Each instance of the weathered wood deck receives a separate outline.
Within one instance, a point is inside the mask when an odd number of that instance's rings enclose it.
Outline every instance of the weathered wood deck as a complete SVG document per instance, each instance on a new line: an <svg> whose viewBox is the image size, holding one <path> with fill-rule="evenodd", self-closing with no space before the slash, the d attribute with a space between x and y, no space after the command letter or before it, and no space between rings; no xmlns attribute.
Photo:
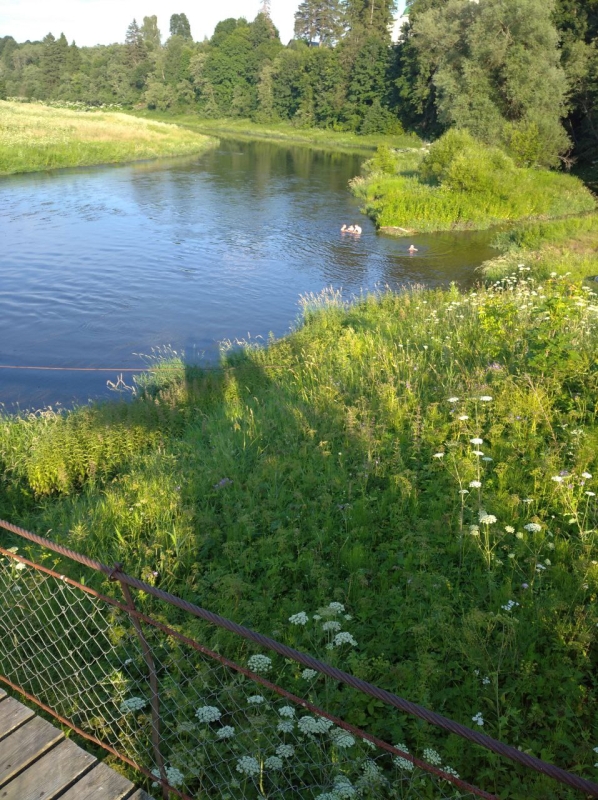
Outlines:
<svg viewBox="0 0 598 800"><path fill-rule="evenodd" d="M138 789L129 781L67 739L62 732L0 689L0 800L94 800L152 800L146 793Z"/></svg>

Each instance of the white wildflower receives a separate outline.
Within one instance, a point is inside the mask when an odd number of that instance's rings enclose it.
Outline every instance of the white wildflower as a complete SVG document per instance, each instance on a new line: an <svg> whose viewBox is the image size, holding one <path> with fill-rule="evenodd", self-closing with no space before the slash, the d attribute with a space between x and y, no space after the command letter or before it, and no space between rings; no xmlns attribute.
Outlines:
<svg viewBox="0 0 598 800"><path fill-rule="evenodd" d="M286 720L278 723L277 728L279 732L288 734L294 732L294 722Z"/></svg>
<svg viewBox="0 0 598 800"><path fill-rule="evenodd" d="M302 611L289 617L289 623L296 625L306 625L309 620L309 618L306 613Z"/></svg>
<svg viewBox="0 0 598 800"><path fill-rule="evenodd" d="M559 483L563 482L563 477L559 475L555 476L553 476L552 475L551 480L557 483Z"/></svg>
<svg viewBox="0 0 598 800"><path fill-rule="evenodd" d="M306 680L311 680L317 676L318 672L314 670L310 669L304 669L301 674L302 675L300 676Z"/></svg>
<svg viewBox="0 0 598 800"><path fill-rule="evenodd" d="M289 758L293 756L295 752L294 746L285 744L280 744L276 749L276 753L279 757L284 758Z"/></svg>
<svg viewBox="0 0 598 800"><path fill-rule="evenodd" d="M469 490L465 489L463 489L459 491L459 494L464 495L469 494Z"/></svg>
<svg viewBox="0 0 598 800"><path fill-rule="evenodd" d="M471 488L481 488L482 485L480 481L476 480L472 480L474 481L470 481L469 486Z"/></svg>
<svg viewBox="0 0 598 800"><path fill-rule="evenodd" d="M235 730L233 726L224 726L216 732L216 739L222 740L234 737L235 733Z"/></svg>
<svg viewBox="0 0 598 800"><path fill-rule="evenodd" d="M532 533L536 533L541 531L543 529L542 528L541 524L532 522L525 525L524 524L524 529Z"/></svg>
<svg viewBox="0 0 598 800"><path fill-rule="evenodd" d="M486 676L487 677L484 677L482 681L483 685L488 685L492 682L491 681L490 677Z"/></svg>
<svg viewBox="0 0 598 800"><path fill-rule="evenodd" d="M485 513L480 513L479 520L481 524L491 525L497 522L497 518L494 515Z"/></svg>
<svg viewBox="0 0 598 800"><path fill-rule="evenodd" d="M508 525L504 527L506 532L511 534L515 532L515 531L514 527Z"/></svg>
<svg viewBox="0 0 598 800"><path fill-rule="evenodd" d="M446 773L456 778L460 777L456 770L455 770L450 766L442 766L442 770Z"/></svg>
<svg viewBox="0 0 598 800"><path fill-rule="evenodd" d="M352 646L357 646L357 642L350 633L346 632L339 632L334 638L333 642L336 647L340 646L344 644L348 644Z"/></svg>
<svg viewBox="0 0 598 800"><path fill-rule="evenodd" d="M410 772L414 770L414 766L413 762L399 756L395 756L393 759L393 762L396 767L406 770ZM404 743L397 743L395 746L397 750L401 751L404 753L409 754L409 751L407 747Z"/></svg>
<svg viewBox="0 0 598 800"><path fill-rule="evenodd" d="M221 713L219 709L215 707L209 706L205 706L197 709L195 714L199 721L203 723L209 723L217 721L221 717Z"/></svg>
<svg viewBox="0 0 598 800"><path fill-rule="evenodd" d="M345 614L344 617L345 620L348 621L352 620L352 616L349 614Z"/></svg>
<svg viewBox="0 0 598 800"><path fill-rule="evenodd" d="M501 606L502 609L509 612L515 607L521 605L517 602L512 600L509 600L506 604Z"/></svg>
<svg viewBox="0 0 598 800"><path fill-rule="evenodd" d="M590 497L592 497L596 496L595 493L595 492L590 491L586 491L585 494L586 495Z"/></svg>
<svg viewBox="0 0 598 800"><path fill-rule="evenodd" d="M494 399L493 398L492 396L484 395L479 397L479 400L483 402L490 402Z"/></svg>
<svg viewBox="0 0 598 800"><path fill-rule="evenodd" d="M338 621L334 620L330 620L323 623L321 628L325 631L332 631L337 632L341 630L342 626Z"/></svg>
<svg viewBox="0 0 598 800"><path fill-rule="evenodd" d="M267 673L270 669L273 661L267 656L259 654L251 656L248 660L248 665L250 670L258 674Z"/></svg>
<svg viewBox="0 0 598 800"><path fill-rule="evenodd" d="M340 800L349 800L356 796L356 791L348 778L344 775L338 775L334 778L333 795L334 797Z"/></svg>
<svg viewBox="0 0 598 800"><path fill-rule="evenodd" d="M336 614L337 613L344 613L345 609L344 605L339 602L333 602L329 603L328 608L332 612Z"/></svg>
<svg viewBox="0 0 598 800"><path fill-rule="evenodd" d="M543 564L537 563L536 566L536 571L539 572L546 570L546 568Z"/></svg>
<svg viewBox="0 0 598 800"><path fill-rule="evenodd" d="M438 452L433 455L433 458L441 459L445 456L444 452Z"/></svg>
<svg viewBox="0 0 598 800"><path fill-rule="evenodd" d="M250 704L255 705L259 705L265 702L265 698L263 696L259 695L254 695L247 698L247 702Z"/></svg>
<svg viewBox="0 0 598 800"><path fill-rule="evenodd" d="M469 533L474 536L479 536L479 526L475 525L470 525L469 529Z"/></svg>
<svg viewBox="0 0 598 800"><path fill-rule="evenodd" d="M170 785L176 788L184 783L184 775L177 768L170 766L165 766L166 779ZM160 773L158 767L151 770L153 776L159 779L160 777ZM153 781L152 786L157 786L160 784Z"/></svg>
<svg viewBox="0 0 598 800"><path fill-rule="evenodd" d="M592 474L588 472L583 472L582 475L583 478L587 480L591 479L592 478Z"/></svg>
<svg viewBox="0 0 598 800"><path fill-rule="evenodd" d="M467 415L462 415L457 418L461 421L465 421L469 419L469 416Z"/></svg>
<svg viewBox="0 0 598 800"><path fill-rule="evenodd" d="M470 439L470 443L474 445L479 445L483 444L484 439L477 437Z"/></svg>
<svg viewBox="0 0 598 800"><path fill-rule="evenodd" d="M483 451L477 450L475 450L471 452L473 453L471 454L475 455L479 457L484 456L484 455Z"/></svg>
<svg viewBox="0 0 598 800"><path fill-rule="evenodd" d="M265 759L264 765L266 769L277 770L281 770L283 767L283 762L281 758L277 756L270 756Z"/></svg>
<svg viewBox="0 0 598 800"><path fill-rule="evenodd" d="M236 770L237 771L250 777L257 776L260 772L260 766L258 761L256 758L248 756L244 756L237 760Z"/></svg>
<svg viewBox="0 0 598 800"><path fill-rule="evenodd" d="M450 397L449 399L448 397L448 402L451 403L456 403L460 400L459 399L458 397Z"/></svg>
<svg viewBox="0 0 598 800"><path fill-rule="evenodd" d="M530 504L533 502L534 502L532 498L524 498L522 502L526 504Z"/></svg>
<svg viewBox="0 0 598 800"><path fill-rule="evenodd" d="M523 532L517 532L516 534L516 538L521 540L525 537L524 536Z"/></svg>
<svg viewBox="0 0 598 800"><path fill-rule="evenodd" d="M295 708L287 705L282 707L278 711L279 715L284 718L290 719L294 718L295 714Z"/></svg>
<svg viewBox="0 0 598 800"><path fill-rule="evenodd" d="M328 719L321 717L316 718L307 716L299 719L298 724L300 731L304 734L318 734L325 733L332 727L333 723Z"/></svg>
<svg viewBox="0 0 598 800"><path fill-rule="evenodd" d="M133 697L123 700L120 706L120 713L125 714L141 710L147 705L147 701L145 699L137 697Z"/></svg>
<svg viewBox="0 0 598 800"><path fill-rule="evenodd" d="M423 756L424 760L433 765L438 766L440 765L442 760L439 753L435 750L431 748L426 748L423 752Z"/></svg>
<svg viewBox="0 0 598 800"><path fill-rule="evenodd" d="M342 749L346 749L352 747L355 743L355 738L345 730L337 727L332 727L329 731L329 735L335 746Z"/></svg>
<svg viewBox="0 0 598 800"><path fill-rule="evenodd" d="M472 718L472 721L476 724L480 726L480 727L484 725L484 720L481 712L477 712Z"/></svg>
<svg viewBox="0 0 598 800"><path fill-rule="evenodd" d="M485 456L481 459L485 462L492 462L493 460L494 459L488 456Z"/></svg>

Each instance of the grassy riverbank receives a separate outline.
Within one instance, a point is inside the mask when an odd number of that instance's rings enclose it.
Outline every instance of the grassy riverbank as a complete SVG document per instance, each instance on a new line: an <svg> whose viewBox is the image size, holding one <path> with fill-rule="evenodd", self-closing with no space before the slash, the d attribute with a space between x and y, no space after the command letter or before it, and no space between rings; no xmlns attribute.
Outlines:
<svg viewBox="0 0 598 800"><path fill-rule="evenodd" d="M196 154L214 146L215 140L175 125L133 118L129 115L109 112L87 112L53 108L39 104L20 103L0 101L0 175L76 166L84 166Z"/></svg>
<svg viewBox="0 0 598 800"><path fill-rule="evenodd" d="M484 731L534 754L595 779L598 707L598 508L598 387L596 372L598 307L596 297L560 278L539 284L516 276L503 287L470 292L421 290L365 297L348 307L333 293L307 303L304 323L289 338L225 357L226 372L202 373L175 361L157 371L139 398L128 404L96 405L67 414L48 412L0 421L0 515L49 535L107 563L123 562L126 569L245 624L328 658L351 671L469 725L480 712ZM509 765L497 759L490 768L479 751L394 715L390 721L374 705L347 709L348 719L408 745L417 754L430 745L462 775L507 798L567 798L573 795L529 774L523 784ZM330 654L314 619L305 629L288 624L290 614L313 611L332 601L342 602L353 619L343 623L358 643Z"/></svg>
<svg viewBox="0 0 598 800"><path fill-rule="evenodd" d="M498 234L493 243L496 248L501 251L501 255L483 264L480 271L485 278L493 280L501 279L517 270L521 263L530 269L532 276L539 280L543 280L554 274L567 275L573 280L581 280L585 278L598 276L598 213L583 216L545 222L529 223L517 226L511 230Z"/></svg>
<svg viewBox="0 0 598 800"><path fill-rule="evenodd" d="M591 211L597 206L595 198L579 179L572 176L547 170L518 167L511 158L499 149L480 145L464 131L451 130L431 146L428 153L405 152L382 148L374 158L364 164L364 175L352 182L354 194L363 201L363 209L381 229L401 235L412 232L460 229L484 229L503 222L540 218L544 219Z"/></svg>
<svg viewBox="0 0 598 800"><path fill-rule="evenodd" d="M292 144L303 144L328 149L360 151L364 153L371 153L381 146L400 148L418 148L422 146L421 140L414 134L382 135L360 135L350 132L339 132L328 129L298 127L285 122L265 124L256 123L249 119L230 118L226 119L210 119L198 117L190 114L173 116L167 113L143 111L135 112L135 116L172 122L209 135L229 135L237 138L262 139Z"/></svg>

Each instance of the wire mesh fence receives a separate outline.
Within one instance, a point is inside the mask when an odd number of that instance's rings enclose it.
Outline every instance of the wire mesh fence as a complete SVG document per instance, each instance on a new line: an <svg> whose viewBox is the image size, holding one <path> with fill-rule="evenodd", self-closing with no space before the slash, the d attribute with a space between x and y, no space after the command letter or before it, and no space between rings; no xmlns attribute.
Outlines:
<svg viewBox="0 0 598 800"><path fill-rule="evenodd" d="M369 800L434 800L498 796L463 781L440 748L427 747L413 756L403 743L388 738L403 713L341 681L327 665L280 645L275 652L254 636L258 641L246 641L236 662L200 643L212 622L197 619L182 632L160 609L160 602L147 603L148 595L133 598L129 585L146 586L115 568L111 576L122 584L123 601L116 600L20 556L15 549L0 549L0 679L22 691L74 729L141 771L165 798L227 800L269 798L291 800L343 800L348 797ZM346 721L365 701L377 704L382 723L374 735ZM342 605L332 602L321 614L330 636L337 636ZM598 788L573 776L590 796L598 796Z"/></svg>

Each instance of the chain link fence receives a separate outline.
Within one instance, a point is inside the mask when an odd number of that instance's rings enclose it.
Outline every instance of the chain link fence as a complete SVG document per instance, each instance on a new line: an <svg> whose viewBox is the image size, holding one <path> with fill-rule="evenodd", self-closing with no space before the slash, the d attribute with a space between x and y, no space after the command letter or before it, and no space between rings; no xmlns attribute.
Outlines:
<svg viewBox="0 0 598 800"><path fill-rule="evenodd" d="M149 786L166 798L225 800L344 800L350 798L369 800L460 800L478 797L497 800L497 796L463 781L440 751L429 746L413 756L404 743L383 738L411 711L433 725L436 716L451 733L469 730L356 679L334 668L126 576L118 567L96 566L121 584L123 601L116 600L19 555L17 549L0 548L0 680L29 697L74 730L108 750L145 775ZM242 636L242 664L202 645L203 633L225 622L231 632ZM374 735L345 721L365 700L376 705L376 716L382 720ZM537 771L562 773L589 796L598 797L598 786L547 764ZM334 624L342 606L332 603L322 612ZM30 533L27 537L54 550L65 550ZM490 738L470 730L469 741L481 744ZM180 609L175 615L164 613L175 600ZM387 705L386 694L406 707ZM130 587L144 591L134 600ZM508 747L495 741L495 752ZM72 553L89 566L96 563ZM153 616L146 615L148 597Z"/></svg>

